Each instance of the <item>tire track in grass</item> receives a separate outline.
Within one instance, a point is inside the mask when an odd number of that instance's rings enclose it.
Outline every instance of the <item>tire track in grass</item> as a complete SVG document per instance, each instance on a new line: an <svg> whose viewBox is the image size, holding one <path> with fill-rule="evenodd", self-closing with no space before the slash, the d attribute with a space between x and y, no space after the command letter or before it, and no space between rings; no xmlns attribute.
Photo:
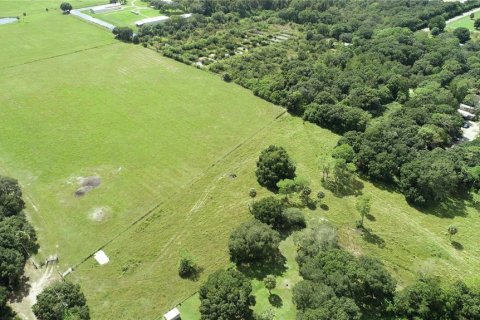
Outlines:
<svg viewBox="0 0 480 320"><path fill-rule="evenodd" d="M389 204L388 206L390 214L393 214L398 220L402 221L406 224L417 232L423 237L429 240L434 244L442 249L447 253L449 257L453 259L457 262L462 265L470 265L473 264L465 259L467 257L475 262L480 263L480 259L468 252L463 251L462 256L451 246L445 243L444 239L440 237L436 234L423 226L417 221L408 216L407 214ZM375 194L371 194L372 198L373 198L379 203L381 203L381 196ZM460 270L461 266L450 265L451 268L455 268L456 270Z"/></svg>
<svg viewBox="0 0 480 320"><path fill-rule="evenodd" d="M156 204L152 208L136 219L121 231L115 235L110 239L106 241L79 262L73 265L72 269L76 269L91 258L98 251L103 249L138 224L144 220L176 196L182 193L203 178L210 170L226 160L230 155L240 148L254 137L270 127L270 126L287 113L287 111L283 110L272 120L249 136L205 169L197 176L178 190L164 200Z"/></svg>
<svg viewBox="0 0 480 320"><path fill-rule="evenodd" d="M113 43L110 43L99 45L92 47L81 49L69 52L51 56L42 58L40 58L25 62L18 64L8 66L0 67L0 70L12 69L13 68L31 64L42 61L49 60L57 58L74 54L90 50L101 48L112 45L116 45L119 43L115 42L111 42Z"/></svg>

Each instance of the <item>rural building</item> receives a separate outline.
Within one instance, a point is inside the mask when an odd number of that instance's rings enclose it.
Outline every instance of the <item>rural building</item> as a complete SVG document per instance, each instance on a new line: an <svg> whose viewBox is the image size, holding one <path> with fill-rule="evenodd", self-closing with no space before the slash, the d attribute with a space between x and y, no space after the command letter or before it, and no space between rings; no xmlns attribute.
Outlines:
<svg viewBox="0 0 480 320"><path fill-rule="evenodd" d="M104 13L107 12L118 11L122 9L122 7L120 3L112 3L114 4L109 4L92 7L90 10L92 14Z"/></svg>
<svg viewBox="0 0 480 320"><path fill-rule="evenodd" d="M464 119L469 120L474 120L475 118L475 114L471 113L472 112L465 111L459 108L457 111L461 114Z"/></svg>
<svg viewBox="0 0 480 320"><path fill-rule="evenodd" d="M470 113L474 113L475 112L475 108L471 106L464 104L460 104L459 109Z"/></svg>
<svg viewBox="0 0 480 320"><path fill-rule="evenodd" d="M188 13L180 15L180 17L187 19L191 17L192 17L192 13Z"/></svg>
<svg viewBox="0 0 480 320"><path fill-rule="evenodd" d="M178 309L176 308L175 308L171 310L164 315L164 319L167 320L177 320L181 319L180 317L180 313Z"/></svg>
<svg viewBox="0 0 480 320"><path fill-rule="evenodd" d="M158 16L156 17L148 18L141 20L138 21L134 24L138 27L140 27L148 25L153 25L163 23L165 22L170 18L166 16Z"/></svg>

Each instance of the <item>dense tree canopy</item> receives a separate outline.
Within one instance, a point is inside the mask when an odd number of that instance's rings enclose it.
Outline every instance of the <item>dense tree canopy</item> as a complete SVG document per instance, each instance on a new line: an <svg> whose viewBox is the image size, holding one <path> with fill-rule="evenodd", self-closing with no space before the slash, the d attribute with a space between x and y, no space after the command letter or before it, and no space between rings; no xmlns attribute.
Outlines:
<svg viewBox="0 0 480 320"><path fill-rule="evenodd" d="M241 273L235 270L219 270L209 276L207 281L201 286L199 291L201 320L220 320L243 319L251 319L253 311L249 308L255 304L255 299L252 295L252 287L250 281Z"/></svg>
<svg viewBox="0 0 480 320"><path fill-rule="evenodd" d="M81 291L80 286L69 282L58 282L47 288L37 297L37 303L33 306L32 310L38 320L65 320L70 319L89 320L90 318L89 311L84 294Z"/></svg>
<svg viewBox="0 0 480 320"><path fill-rule="evenodd" d="M12 286L16 285L23 274L25 263L31 253L35 253L38 248L36 242L36 235L34 230L27 220L22 211L25 206L24 202L22 198L22 193L17 181L13 179L5 177L0 177L0 286Z"/></svg>
<svg viewBox="0 0 480 320"><path fill-rule="evenodd" d="M116 37L118 39L122 41L128 42L132 41L133 37L133 31L131 28L127 27L115 27L112 31L112 32Z"/></svg>

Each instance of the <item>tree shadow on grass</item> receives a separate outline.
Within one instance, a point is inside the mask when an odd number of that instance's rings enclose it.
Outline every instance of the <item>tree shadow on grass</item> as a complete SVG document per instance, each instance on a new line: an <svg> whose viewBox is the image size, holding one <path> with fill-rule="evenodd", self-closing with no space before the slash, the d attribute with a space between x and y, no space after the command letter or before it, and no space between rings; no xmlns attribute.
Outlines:
<svg viewBox="0 0 480 320"><path fill-rule="evenodd" d="M354 177L348 181L344 181L337 183L332 181L322 182L323 187L331 191L335 197L342 198L348 196L358 196L362 195L362 190L364 187L364 183L360 180Z"/></svg>
<svg viewBox="0 0 480 320"><path fill-rule="evenodd" d="M362 236L364 240L368 242L376 245L380 248L384 248L385 246L385 242L381 237L374 233L373 233L371 229L364 228L362 231Z"/></svg>
<svg viewBox="0 0 480 320"><path fill-rule="evenodd" d="M184 279L196 282L197 281L200 279L200 276L204 269L203 267L198 266L192 271L193 272L187 275L181 276L179 276L183 279Z"/></svg>
<svg viewBox="0 0 480 320"><path fill-rule="evenodd" d="M327 211L329 210L329 206L326 204L321 204L320 207L322 210Z"/></svg>
<svg viewBox="0 0 480 320"><path fill-rule="evenodd" d="M31 286L29 282L30 280L27 276L23 275L22 275L18 283L13 286L13 291L10 295L10 300L15 303L16 302L21 302L24 298L28 296Z"/></svg>
<svg viewBox="0 0 480 320"><path fill-rule="evenodd" d="M286 258L280 255L278 256L275 261L269 262L262 262L254 263L247 265L243 264L236 267L241 272L246 276L250 278L255 279L262 281L267 275L279 276L285 273L287 269L286 264Z"/></svg>
<svg viewBox="0 0 480 320"><path fill-rule="evenodd" d="M371 221L376 221L376 220L375 216L374 216L370 214L367 214L365 215L368 220Z"/></svg>
<svg viewBox="0 0 480 320"><path fill-rule="evenodd" d="M269 295L268 299L271 305L276 308L281 308L283 306L283 302L280 296L276 294L273 294Z"/></svg>
<svg viewBox="0 0 480 320"><path fill-rule="evenodd" d="M462 251L464 248L462 244L456 241L451 241L452 246L457 250Z"/></svg>
<svg viewBox="0 0 480 320"><path fill-rule="evenodd" d="M426 214L434 215L440 218L448 218L450 219L459 216L463 217L467 216L467 207L470 206L475 207L475 204L471 195L463 195L456 197L451 197L442 202L438 204L432 205L425 207L414 207L420 211Z"/></svg>

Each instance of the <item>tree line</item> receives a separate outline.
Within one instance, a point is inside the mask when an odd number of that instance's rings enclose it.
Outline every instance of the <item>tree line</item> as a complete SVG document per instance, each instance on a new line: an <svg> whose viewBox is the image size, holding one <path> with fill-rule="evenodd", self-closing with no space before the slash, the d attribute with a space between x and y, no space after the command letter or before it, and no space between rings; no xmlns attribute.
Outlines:
<svg viewBox="0 0 480 320"><path fill-rule="evenodd" d="M470 39L469 31L460 28L452 32L445 32L446 19L480 5L480 1L470 1L465 4L435 1L329 1L292 0L272 2L274 6L269 9L261 7L271 2L257 1L258 5L247 14L239 13L235 6L243 1L231 1L228 7L221 1L208 1L210 6L190 19L173 19L165 24L139 29L139 41L177 60L202 66L222 75L226 81L233 81L251 90L257 95L276 104L285 106L290 113L342 135L339 145L348 144L354 150L354 157L348 161L361 173L367 177L394 185L413 205L424 206L438 203L448 197L464 193L477 185L476 174L478 163L468 158L471 146L456 146L450 150L462 137L461 130L463 120L456 110L460 102L471 102L480 87L480 43ZM290 33L289 40L273 41L273 33L281 27ZM439 165L424 172L428 161L433 161ZM432 35L415 31L428 26ZM444 190L438 190L434 185L444 185Z"/></svg>
<svg viewBox="0 0 480 320"><path fill-rule="evenodd" d="M0 320L9 320L18 319L16 314L8 304L9 299L13 293L17 291L23 282L29 280L23 278L25 266L29 258L37 252L39 248L35 231L24 214L25 205L21 188L17 180L8 177L0 176ZM62 320L71 319L90 320L89 310L86 304L86 300L79 286L66 282L58 282L47 288L37 297L37 302L33 307L33 312L38 320Z"/></svg>

